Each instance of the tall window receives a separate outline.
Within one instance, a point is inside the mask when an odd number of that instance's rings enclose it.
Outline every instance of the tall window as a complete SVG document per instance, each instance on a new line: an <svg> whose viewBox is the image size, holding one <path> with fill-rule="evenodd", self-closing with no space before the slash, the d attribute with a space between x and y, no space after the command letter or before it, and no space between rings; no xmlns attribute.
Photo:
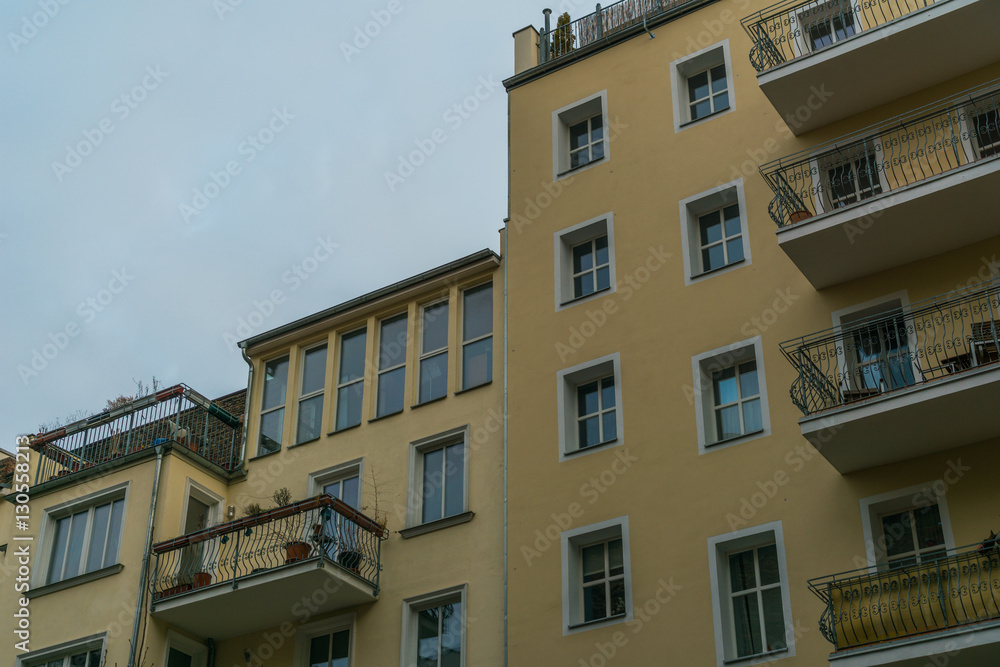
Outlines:
<svg viewBox="0 0 1000 667"><path fill-rule="evenodd" d="M487 383L492 380L493 352L493 341L492 337L493 321L492 284L486 284L464 291L463 296L463 309L462 388L467 389Z"/></svg>
<svg viewBox="0 0 1000 667"><path fill-rule="evenodd" d="M711 68L687 77L689 120L693 121L729 108L729 97L726 68L724 62Z"/></svg>
<svg viewBox="0 0 1000 667"><path fill-rule="evenodd" d="M856 22L852 5L849 0L831 0L811 6L798 17L803 26L808 42L808 51L815 51L852 36L860 29Z"/></svg>
<svg viewBox="0 0 1000 667"><path fill-rule="evenodd" d="M327 349L326 344L306 350L304 355L298 411L298 418L296 443L302 443L320 437L324 397Z"/></svg>
<svg viewBox="0 0 1000 667"><path fill-rule="evenodd" d="M992 108L995 102L991 102L985 108L981 107L969 110L972 118L972 125L971 132L976 150L976 157L980 159L997 155L1000 151L1000 113L996 108Z"/></svg>
<svg viewBox="0 0 1000 667"><path fill-rule="evenodd" d="M349 653L350 645L350 630L344 630L316 636L310 638L309 649L309 667L348 667L350 663Z"/></svg>
<svg viewBox="0 0 1000 667"><path fill-rule="evenodd" d="M570 170L579 167L604 157L603 117L599 114L569 127L570 143Z"/></svg>
<svg viewBox="0 0 1000 667"><path fill-rule="evenodd" d="M617 420L616 411L615 380L613 375L577 386L577 402L578 444L580 449L612 441L617 437Z"/></svg>
<svg viewBox="0 0 1000 667"><path fill-rule="evenodd" d="M890 569L908 566L945 556L946 548L939 508L937 504L927 506L907 509L882 515L880 521L885 544L885 556Z"/></svg>
<svg viewBox="0 0 1000 667"><path fill-rule="evenodd" d="M260 430L258 445L258 455L266 454L280 450L283 427L283 417L286 395L289 358L286 356L266 363L265 368L261 413Z"/></svg>
<svg viewBox="0 0 1000 667"><path fill-rule="evenodd" d="M610 287L610 260L607 235L604 235L577 245L572 248L573 258L573 290L574 298L579 298Z"/></svg>
<svg viewBox="0 0 1000 667"><path fill-rule="evenodd" d="M361 329L341 337L339 366L337 388L337 412L335 429L339 430L360 424L362 419L363 393L366 346L366 329Z"/></svg>
<svg viewBox="0 0 1000 667"><path fill-rule="evenodd" d="M417 617L417 627L416 646L413 655L417 667L459 667L462 663L463 642L462 613L462 601L456 600L440 605L421 609L415 612Z"/></svg>
<svg viewBox="0 0 1000 667"><path fill-rule="evenodd" d="M588 622L625 614L625 578L622 539L618 538L596 544L586 546L581 549L582 564L582 599L583 621Z"/></svg>
<svg viewBox="0 0 1000 667"><path fill-rule="evenodd" d="M841 208L875 196L882 193L882 186L879 173L880 162L873 152L851 158L839 159L827 166L827 174L830 204L832 208Z"/></svg>
<svg viewBox="0 0 1000 667"><path fill-rule="evenodd" d="M421 522L426 523L465 512L465 445L464 441L435 449L422 451L422 497Z"/></svg>
<svg viewBox="0 0 1000 667"><path fill-rule="evenodd" d="M445 396L447 392L448 360L448 315L449 311L448 302L445 301L423 307L422 312L419 400L421 403Z"/></svg>
<svg viewBox="0 0 1000 667"><path fill-rule="evenodd" d="M717 442L762 430L761 405L756 360L752 360L713 372L712 379L716 434Z"/></svg>
<svg viewBox="0 0 1000 667"><path fill-rule="evenodd" d="M744 253L739 206L735 204L699 216L698 227L700 243L699 247L701 256L703 273L720 268L744 259Z"/></svg>
<svg viewBox="0 0 1000 667"><path fill-rule="evenodd" d="M404 407L404 394L407 332L407 315L403 315L381 321L379 363L376 416L380 417L402 411Z"/></svg>
<svg viewBox="0 0 1000 667"><path fill-rule="evenodd" d="M728 555L730 597L736 657L746 657L786 648L785 626L781 584L776 545L770 544L733 553Z"/></svg>
<svg viewBox="0 0 1000 667"><path fill-rule="evenodd" d="M55 519L53 539L46 581L49 584L111 566L118 562L118 556L124 508L124 498L103 502Z"/></svg>

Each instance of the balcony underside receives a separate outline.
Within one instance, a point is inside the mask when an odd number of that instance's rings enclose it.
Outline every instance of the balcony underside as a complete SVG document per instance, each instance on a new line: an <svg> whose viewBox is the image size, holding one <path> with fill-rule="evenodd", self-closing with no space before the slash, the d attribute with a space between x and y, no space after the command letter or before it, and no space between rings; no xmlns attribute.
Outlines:
<svg viewBox="0 0 1000 667"><path fill-rule="evenodd" d="M275 627L292 618L296 609L303 609L314 615L331 612L374 601L373 587L326 558L313 558L305 561L258 573L237 580L235 590L231 581L183 593L154 603L153 615L158 619L194 635L218 640ZM326 593L318 596L317 591Z"/></svg>
<svg viewBox="0 0 1000 667"><path fill-rule="evenodd" d="M968 370L947 378L935 380L906 389L826 411L800 420L801 432L839 472L844 474L881 465L910 459L960 446L1000 437L1000 421L996 416L1000 400L1000 363Z"/></svg>
<svg viewBox="0 0 1000 667"><path fill-rule="evenodd" d="M993 621L956 629L934 632L857 649L840 651L829 656L831 667L926 667L930 665L947 665L951 667L982 667L988 665L1000 665L1000 623Z"/></svg>
<svg viewBox="0 0 1000 667"><path fill-rule="evenodd" d="M781 116L797 118L788 125L794 134L799 135L910 94L1000 60L1000 4L993 0L940 0L936 4L855 36L816 53L795 59L758 75L759 86ZM820 103L813 91L813 86L829 97Z"/></svg>
<svg viewBox="0 0 1000 667"><path fill-rule="evenodd" d="M996 194L1000 189L1000 159L995 158L962 167L897 190L875 199L782 228L777 233L780 247L815 288L820 289L940 254L947 251L1000 235L995 204Z"/></svg>

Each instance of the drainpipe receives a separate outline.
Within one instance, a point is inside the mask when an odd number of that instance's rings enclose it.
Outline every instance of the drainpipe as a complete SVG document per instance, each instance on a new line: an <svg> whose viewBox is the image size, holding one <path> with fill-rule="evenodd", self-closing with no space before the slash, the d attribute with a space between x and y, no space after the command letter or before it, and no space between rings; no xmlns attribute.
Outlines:
<svg viewBox="0 0 1000 667"><path fill-rule="evenodd" d="M254 368L253 364L246 351L245 342L239 344L243 358L249 366L247 386L241 442L240 458L241 466L246 452L248 424L251 401L251 392L253 384Z"/></svg>
<svg viewBox="0 0 1000 667"><path fill-rule="evenodd" d="M205 641L208 648L207 663L207 667L215 667L215 663L216 649L213 638L209 638Z"/></svg>
<svg viewBox="0 0 1000 667"><path fill-rule="evenodd" d="M507 352L508 348L508 263L510 239L509 234L509 218L504 220L505 226L503 254L502 260L504 268L504 309L503 324L504 364L503 395L503 420L504 424L503 441L503 509L504 519L503 538L504 574L504 667L508 666L508 356Z"/></svg>
<svg viewBox="0 0 1000 667"><path fill-rule="evenodd" d="M139 624L142 616L146 585L146 581L150 557L154 517L155 512L164 451L164 447L161 445L156 447L157 456L148 518L144 554L140 574L140 581L128 660L127 667L134 667L136 658L139 629Z"/></svg>

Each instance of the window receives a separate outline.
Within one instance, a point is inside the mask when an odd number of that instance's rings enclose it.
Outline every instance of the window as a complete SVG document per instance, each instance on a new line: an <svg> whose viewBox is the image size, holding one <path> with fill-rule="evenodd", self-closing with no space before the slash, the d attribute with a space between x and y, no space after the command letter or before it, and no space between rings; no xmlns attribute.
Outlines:
<svg viewBox="0 0 1000 667"><path fill-rule="evenodd" d="M870 302L834 313L834 322L842 328L845 345L838 347L838 361L841 372L841 391L845 401L855 400L879 393L914 385L922 376L916 362L916 355L909 351L916 347L916 339L908 331L904 297L900 295Z"/></svg>
<svg viewBox="0 0 1000 667"><path fill-rule="evenodd" d="M563 576L564 635L596 625L620 622L631 618L631 598L627 516L563 532L561 537Z"/></svg>
<svg viewBox="0 0 1000 667"><path fill-rule="evenodd" d="M557 310L616 289L614 265L614 248L612 214L608 214L557 232L554 237L555 257L555 288Z"/></svg>
<svg viewBox="0 0 1000 667"><path fill-rule="evenodd" d="M24 665L32 667L101 667L101 653L100 649L94 649L86 652L86 650L55 657L39 662L25 662Z"/></svg>
<svg viewBox="0 0 1000 667"><path fill-rule="evenodd" d="M944 556L947 550L955 548L947 508L945 493L949 485L941 480L906 488L860 500L868 564L880 568L895 569L929 561Z"/></svg>
<svg viewBox="0 0 1000 667"><path fill-rule="evenodd" d="M673 90L674 123L676 132L683 127L732 109L733 103L730 81L732 69L729 54L728 39L701 50L671 63L671 82Z"/></svg>
<svg viewBox="0 0 1000 667"><path fill-rule="evenodd" d="M77 640L19 655L15 660L15 667L101 667L105 646L105 640L106 632Z"/></svg>
<svg viewBox="0 0 1000 667"><path fill-rule="evenodd" d="M298 409L298 418L296 443L302 443L319 438L321 434L326 368L327 348L325 344L305 350L303 361L300 394Z"/></svg>
<svg viewBox="0 0 1000 667"><path fill-rule="evenodd" d="M283 416L286 397L288 368L289 358L285 356L265 363L265 371L262 396L260 430L258 445L258 455L268 454L280 450L283 430Z"/></svg>
<svg viewBox="0 0 1000 667"><path fill-rule="evenodd" d="M118 563L119 547L122 530L125 500L123 492L119 498L103 500L88 507L76 508L69 511L51 513L50 517L53 521L53 535L46 579L47 585L110 566Z"/></svg>
<svg viewBox="0 0 1000 667"><path fill-rule="evenodd" d="M402 411L404 406L405 372L407 329L407 314L381 321L379 361L376 418Z"/></svg>
<svg viewBox="0 0 1000 667"><path fill-rule="evenodd" d="M407 523L410 527L459 516L467 512L468 498L466 481L468 477L468 427L464 426L413 442L411 454L410 496Z"/></svg>
<svg viewBox="0 0 1000 667"><path fill-rule="evenodd" d="M463 302L462 389L468 389L491 382L493 361L493 341L492 337L493 319L492 284L488 283L463 291Z"/></svg>
<svg viewBox="0 0 1000 667"><path fill-rule="evenodd" d="M591 165L597 164L609 158L610 150L607 133L607 109L606 90L567 106L553 112L553 146L554 180L564 176L569 172Z"/></svg>
<svg viewBox="0 0 1000 667"><path fill-rule="evenodd" d="M341 336L340 353L337 387L337 409L335 430L340 430L361 424L362 419L363 393L366 347L366 329L361 329Z"/></svg>
<svg viewBox="0 0 1000 667"><path fill-rule="evenodd" d="M680 216L685 268L686 284L691 284L710 274L716 275L750 262L750 249L744 212L746 208L743 192L743 183L741 179L680 201Z"/></svg>
<svg viewBox="0 0 1000 667"><path fill-rule="evenodd" d="M465 646L465 596L465 585L437 593L404 600L401 660L401 667L460 667L466 665Z"/></svg>
<svg viewBox="0 0 1000 667"><path fill-rule="evenodd" d="M818 174L820 183L815 189L814 202L818 213L827 212L848 206L878 196L889 189L884 180L882 163L879 157L881 153L880 141L879 137L871 137L862 143L839 150L813 160L811 169L813 174Z"/></svg>
<svg viewBox="0 0 1000 667"><path fill-rule="evenodd" d="M560 444L560 459L584 451L593 451L620 444L622 436L620 369L619 354L614 354L561 371L557 374L557 399L560 410L559 436Z"/></svg>
<svg viewBox="0 0 1000 667"><path fill-rule="evenodd" d="M770 434L770 428L760 336L695 356L692 360L694 386L692 391L696 410L700 453Z"/></svg>
<svg viewBox="0 0 1000 667"><path fill-rule="evenodd" d="M168 628L166 647L166 657L163 663L166 667L206 667L207 663L208 650L206 646Z"/></svg>
<svg viewBox="0 0 1000 667"><path fill-rule="evenodd" d="M1000 154L1000 116L998 112L996 100L992 96L987 99L981 100L966 110L966 116L971 120L968 134L971 139L972 145L970 153L974 159L981 159Z"/></svg>
<svg viewBox="0 0 1000 667"><path fill-rule="evenodd" d="M354 509L360 509L362 488L361 479L362 459L357 459L309 474L308 493L312 496L323 494L339 499ZM322 538L318 532L313 537L313 541L325 549L327 557L337 562L346 535L355 531L354 526L339 514L333 513L326 525L326 531Z"/></svg>
<svg viewBox="0 0 1000 667"><path fill-rule="evenodd" d="M353 614L310 623L297 627L295 635L295 658L292 664L296 667L349 667L352 663L352 632L355 618Z"/></svg>
<svg viewBox="0 0 1000 667"><path fill-rule="evenodd" d="M794 655L794 639L792 631L787 571L780 521L709 539L711 584L713 591L713 615L715 623L718 665L746 660L748 665L755 658L780 652Z"/></svg>
<svg viewBox="0 0 1000 667"><path fill-rule="evenodd" d="M796 25L801 26L801 30L796 31L796 56L819 50L852 36L861 31L862 27L854 13L853 3L848 0L828 0L810 4L797 10L792 18Z"/></svg>
<svg viewBox="0 0 1000 667"><path fill-rule="evenodd" d="M420 371L419 402L424 403L447 395L449 307L447 300L423 307L422 312Z"/></svg>

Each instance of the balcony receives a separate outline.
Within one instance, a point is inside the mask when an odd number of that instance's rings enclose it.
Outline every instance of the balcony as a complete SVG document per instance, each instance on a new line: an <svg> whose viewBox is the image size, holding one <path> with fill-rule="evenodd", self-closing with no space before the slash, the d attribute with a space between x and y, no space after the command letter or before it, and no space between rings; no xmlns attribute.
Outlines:
<svg viewBox="0 0 1000 667"><path fill-rule="evenodd" d="M869 128L862 132L761 166L761 172L775 195L767 210L778 227L778 244L817 290L935 255L1000 234L995 218L995 194L1000 188L1000 88L993 82L987 87L971 90Z"/></svg>
<svg viewBox="0 0 1000 667"><path fill-rule="evenodd" d="M153 545L154 568L150 583L151 611L155 617L198 636L223 639L280 625L307 599L311 614L320 614L375 601L379 593L380 546L386 535L385 528L340 500L324 495L205 529Z"/></svg>
<svg viewBox="0 0 1000 667"><path fill-rule="evenodd" d="M31 437L31 448L39 454L33 487L71 476L94 474L111 467L145 450L150 450L165 442L176 442L211 463L229 472L241 464L240 440L243 426L240 419L185 385L180 384L52 431Z"/></svg>
<svg viewBox="0 0 1000 667"><path fill-rule="evenodd" d="M1000 5L993 0L785 0L741 20L753 44L749 57L758 74L758 85L797 136L1000 60L1000 41L995 38L1000 21Z"/></svg>
<svg viewBox="0 0 1000 667"><path fill-rule="evenodd" d="M1000 436L1000 423L995 416L1000 394L1000 284L993 283L961 290L783 343L780 350L799 374L790 389L792 401L806 416L799 421L802 433L841 474L912 458Z"/></svg>
<svg viewBox="0 0 1000 667"><path fill-rule="evenodd" d="M835 647L829 661L841 667L888 665L899 667L921 667L932 664L947 664L951 667L975 667L1000 664L1000 552L993 546L951 550L928 562L892 568L865 568L810 580L809 587L826 605L820 620L821 633Z"/></svg>

